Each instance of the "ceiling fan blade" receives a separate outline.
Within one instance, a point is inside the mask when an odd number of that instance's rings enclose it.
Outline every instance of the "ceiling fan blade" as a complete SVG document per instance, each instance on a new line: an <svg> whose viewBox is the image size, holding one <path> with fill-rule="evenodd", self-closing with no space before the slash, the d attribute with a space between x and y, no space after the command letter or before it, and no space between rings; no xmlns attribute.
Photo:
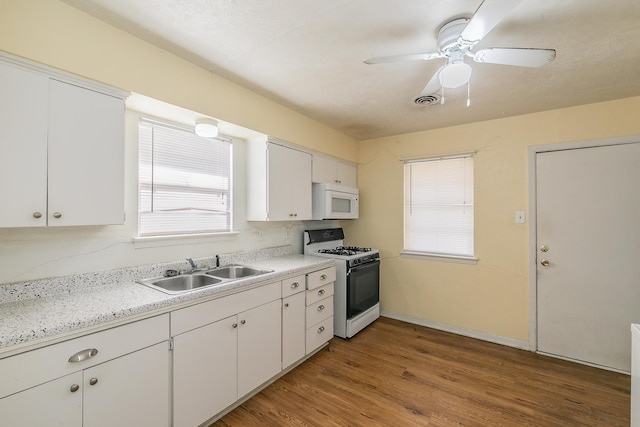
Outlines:
<svg viewBox="0 0 640 427"><path fill-rule="evenodd" d="M556 55L556 51L552 49L518 48L490 48L478 51L473 55L474 61L482 63L487 63L508 65L528 67L540 67L552 61Z"/></svg>
<svg viewBox="0 0 640 427"><path fill-rule="evenodd" d="M443 53L435 52L429 53L413 54L401 55L397 55L381 57L376 57L365 60L364 63L369 64L387 63L403 61L407 61L428 60L440 58L444 57Z"/></svg>
<svg viewBox="0 0 640 427"><path fill-rule="evenodd" d="M522 0L484 0L460 35L460 37L463 41L475 44L485 36L514 9L515 9Z"/></svg>
<svg viewBox="0 0 640 427"><path fill-rule="evenodd" d="M444 65L438 68L438 69L426 85L422 91L419 96L423 96L432 94L438 92L441 88L441 84L439 79L439 75L441 71L445 66Z"/></svg>

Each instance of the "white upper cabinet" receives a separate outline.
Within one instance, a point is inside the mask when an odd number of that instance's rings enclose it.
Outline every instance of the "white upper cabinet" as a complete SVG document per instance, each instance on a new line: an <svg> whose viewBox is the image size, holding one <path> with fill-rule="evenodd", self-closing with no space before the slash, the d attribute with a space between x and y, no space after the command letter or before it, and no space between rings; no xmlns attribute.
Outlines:
<svg viewBox="0 0 640 427"><path fill-rule="evenodd" d="M48 159L49 168L48 179L48 226L83 225L120 224L124 222L124 100L51 79L50 81Z"/></svg>
<svg viewBox="0 0 640 427"><path fill-rule="evenodd" d="M342 162L336 159L320 155L314 154L313 157L313 174L312 178L313 182L324 183L338 184L355 188L357 185L357 170L356 166Z"/></svg>
<svg viewBox="0 0 640 427"><path fill-rule="evenodd" d="M309 153L270 142L264 138L248 141L247 158L248 187L247 192L247 219L251 221L285 221L308 220L312 218L311 194L312 196L311 171L312 155Z"/></svg>
<svg viewBox="0 0 640 427"><path fill-rule="evenodd" d="M83 87L84 80L70 76L66 80L63 73L51 70L50 76L46 67L20 62L3 54L0 58L0 144L0 201L0 227L25 227L123 224L124 218L124 92L107 87L90 81Z"/></svg>
<svg viewBox="0 0 640 427"><path fill-rule="evenodd" d="M0 137L0 210L0 227L16 227L46 225L47 199L47 129L48 107L48 77L39 74L27 72L0 62Z"/></svg>

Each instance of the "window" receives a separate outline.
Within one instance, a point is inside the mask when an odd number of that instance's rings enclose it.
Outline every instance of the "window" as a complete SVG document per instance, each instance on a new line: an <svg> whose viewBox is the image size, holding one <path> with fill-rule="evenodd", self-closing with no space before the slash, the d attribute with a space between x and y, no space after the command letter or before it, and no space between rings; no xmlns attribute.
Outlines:
<svg viewBox="0 0 640 427"><path fill-rule="evenodd" d="M195 135L192 130L148 120L142 120L139 124L139 183L138 232L139 236L178 235L223 232L230 231L232 226L232 206L231 202L232 176L231 160L232 156L232 148L231 143L222 139L204 138Z"/></svg>
<svg viewBox="0 0 640 427"><path fill-rule="evenodd" d="M419 255L470 259L474 259L474 202L473 179L473 157L469 155L454 157L409 161L404 164L404 255Z"/></svg>

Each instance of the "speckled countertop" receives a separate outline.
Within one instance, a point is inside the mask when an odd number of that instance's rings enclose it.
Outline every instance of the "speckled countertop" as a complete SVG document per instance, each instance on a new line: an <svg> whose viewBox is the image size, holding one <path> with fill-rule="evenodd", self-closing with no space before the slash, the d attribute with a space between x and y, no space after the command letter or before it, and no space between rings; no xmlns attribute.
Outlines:
<svg viewBox="0 0 640 427"><path fill-rule="evenodd" d="M170 268L181 269L179 263L163 264L73 276L15 284L0 285L0 358L13 350L37 344L45 345L55 342L72 333L98 330L101 325L110 326L118 321L125 322L129 319L135 320L147 314L156 315L190 303L196 303L259 286L263 283L294 275L332 266L332 259L301 255L283 255L264 259L245 260L237 257L227 257L222 264L239 263L257 268L273 270L271 273L235 281L222 285L176 295L170 295L134 282L140 278L160 276L160 272ZM215 258L195 260L200 266L210 267Z"/></svg>

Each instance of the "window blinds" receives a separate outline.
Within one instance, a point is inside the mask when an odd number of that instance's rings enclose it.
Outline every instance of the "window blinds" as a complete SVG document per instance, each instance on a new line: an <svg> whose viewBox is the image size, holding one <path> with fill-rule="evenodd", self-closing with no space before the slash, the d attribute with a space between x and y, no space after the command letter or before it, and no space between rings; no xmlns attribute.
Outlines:
<svg viewBox="0 0 640 427"><path fill-rule="evenodd" d="M224 140L199 137L190 131L154 122L141 121L139 125L139 198L138 216L140 236L173 235L231 231L231 218L232 152L230 143Z"/></svg>
<svg viewBox="0 0 640 427"><path fill-rule="evenodd" d="M430 254L461 256L474 256L474 203L473 180L473 157L469 156L405 162L404 168L404 250L408 252L418 252Z"/></svg>

